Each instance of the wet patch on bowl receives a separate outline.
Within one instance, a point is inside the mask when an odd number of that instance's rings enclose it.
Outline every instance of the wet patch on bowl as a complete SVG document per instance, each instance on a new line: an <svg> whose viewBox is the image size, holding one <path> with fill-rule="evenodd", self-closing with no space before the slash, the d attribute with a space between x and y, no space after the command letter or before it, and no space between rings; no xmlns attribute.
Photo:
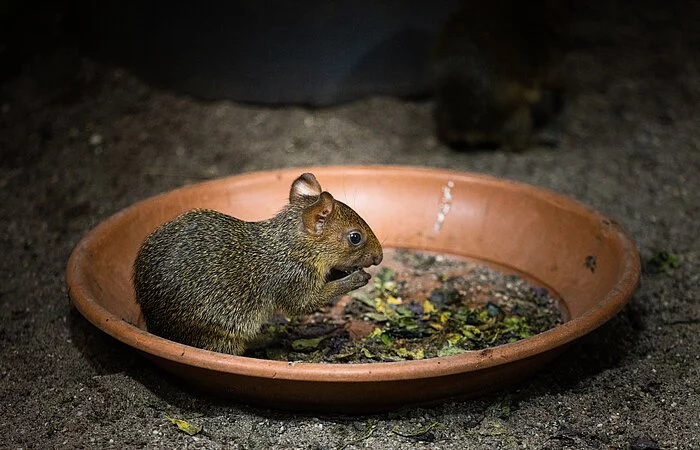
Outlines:
<svg viewBox="0 0 700 450"><path fill-rule="evenodd" d="M487 349L530 337L562 324L568 316L565 305L552 289L526 276L504 267L450 255L399 249L387 249L382 267L372 270L373 279L366 287L341 298L334 303L310 315L294 318L278 316L264 326L259 339L251 345L245 356L272 360L335 363L358 363L412 360L454 355L470 351Z"/></svg>

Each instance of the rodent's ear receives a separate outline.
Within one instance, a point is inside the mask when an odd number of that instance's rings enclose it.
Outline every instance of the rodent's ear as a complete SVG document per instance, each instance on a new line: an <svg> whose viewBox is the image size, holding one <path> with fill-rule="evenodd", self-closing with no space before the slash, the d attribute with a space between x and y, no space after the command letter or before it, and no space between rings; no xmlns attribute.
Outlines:
<svg viewBox="0 0 700 450"><path fill-rule="evenodd" d="M297 201L303 201L309 197L317 197L321 195L322 191L321 187L314 175L310 173L304 173L295 180L292 185L290 191L290 203L293 203Z"/></svg>
<svg viewBox="0 0 700 450"><path fill-rule="evenodd" d="M306 231L310 234L315 235L319 235L322 233L328 218L332 212L334 205L334 199L330 193L326 192L322 192L317 201L304 209L302 214L302 218Z"/></svg>

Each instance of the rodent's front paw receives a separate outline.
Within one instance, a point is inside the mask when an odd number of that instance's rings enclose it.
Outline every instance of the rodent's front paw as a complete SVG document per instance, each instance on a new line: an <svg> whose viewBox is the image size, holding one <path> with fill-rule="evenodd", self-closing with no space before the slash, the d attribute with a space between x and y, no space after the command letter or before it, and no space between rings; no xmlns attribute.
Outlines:
<svg viewBox="0 0 700 450"><path fill-rule="evenodd" d="M363 270L361 269L348 275L346 278L348 282L352 287L352 289L356 289L366 285L370 281L371 275Z"/></svg>

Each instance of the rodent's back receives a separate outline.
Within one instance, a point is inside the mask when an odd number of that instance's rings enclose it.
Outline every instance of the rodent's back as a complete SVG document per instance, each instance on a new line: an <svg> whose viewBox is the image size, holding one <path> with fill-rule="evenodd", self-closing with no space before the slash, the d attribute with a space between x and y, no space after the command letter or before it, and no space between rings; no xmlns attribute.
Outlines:
<svg viewBox="0 0 700 450"><path fill-rule="evenodd" d="M141 306L149 331L171 339L207 348L213 337L212 330L231 330L243 337L255 334L259 323L274 312L273 301L258 291L265 286L258 278L263 275L257 261L265 257L257 235L258 223L246 222L215 211L207 210L193 210L182 215L160 227L147 238L140 250L134 266L134 281L137 299ZM220 340L225 336L215 336Z"/></svg>

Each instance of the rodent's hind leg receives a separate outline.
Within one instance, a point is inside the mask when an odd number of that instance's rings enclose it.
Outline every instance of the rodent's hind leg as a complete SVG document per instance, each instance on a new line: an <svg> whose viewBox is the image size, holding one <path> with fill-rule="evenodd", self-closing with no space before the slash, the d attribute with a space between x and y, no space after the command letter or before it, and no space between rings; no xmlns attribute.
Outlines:
<svg viewBox="0 0 700 450"><path fill-rule="evenodd" d="M511 151L520 152L526 149L529 145L532 132L532 117L530 109L528 105L521 105L511 116L505 123L502 129L503 142Z"/></svg>
<svg viewBox="0 0 700 450"><path fill-rule="evenodd" d="M215 340L207 341L207 344L203 348L207 350L234 355L238 355L242 354L245 350L245 344L243 340L239 338L233 338L229 337Z"/></svg>
<svg viewBox="0 0 700 450"><path fill-rule="evenodd" d="M235 355L241 355L245 350L247 340L240 335L231 333L226 330L218 328L197 329L196 336L198 337L192 340L191 345L207 350Z"/></svg>
<svg viewBox="0 0 700 450"><path fill-rule="evenodd" d="M531 111L533 122L533 128L540 128L546 125L551 119L562 111L564 104L564 93L562 89L543 89L539 99L531 105Z"/></svg>
<svg viewBox="0 0 700 450"><path fill-rule="evenodd" d="M533 119L533 134L531 138L531 144L534 146L552 148L559 147L563 137L563 125L558 117L564 106L564 92L560 89L544 89L540 101L530 106Z"/></svg>

